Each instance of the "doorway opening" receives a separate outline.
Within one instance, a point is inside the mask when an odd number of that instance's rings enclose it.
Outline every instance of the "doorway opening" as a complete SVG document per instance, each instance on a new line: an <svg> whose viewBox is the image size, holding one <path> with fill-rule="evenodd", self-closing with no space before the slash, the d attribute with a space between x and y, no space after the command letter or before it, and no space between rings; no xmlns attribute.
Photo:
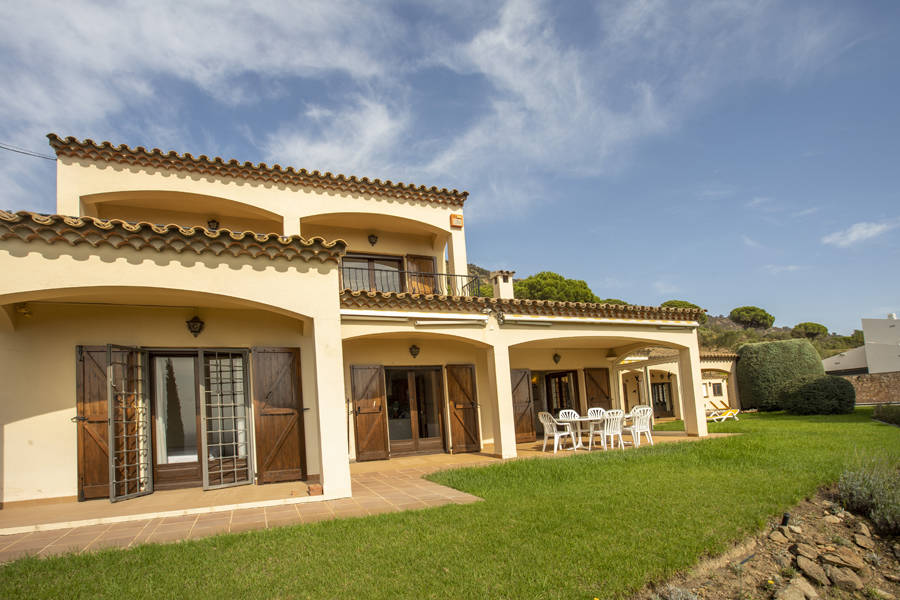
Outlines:
<svg viewBox="0 0 900 600"><path fill-rule="evenodd" d="M443 381L440 367L385 367L386 402L390 451L392 455L417 452L444 451L443 418Z"/></svg>

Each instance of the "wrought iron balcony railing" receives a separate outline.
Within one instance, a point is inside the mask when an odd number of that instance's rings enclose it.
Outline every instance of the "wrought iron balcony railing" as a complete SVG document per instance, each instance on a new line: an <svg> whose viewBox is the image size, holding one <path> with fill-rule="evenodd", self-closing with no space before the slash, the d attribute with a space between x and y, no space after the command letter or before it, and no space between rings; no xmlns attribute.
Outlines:
<svg viewBox="0 0 900 600"><path fill-rule="evenodd" d="M367 290L389 292L403 292L460 296L481 296L481 282L479 276L441 273L417 272L387 269L341 266L341 288L356 291Z"/></svg>

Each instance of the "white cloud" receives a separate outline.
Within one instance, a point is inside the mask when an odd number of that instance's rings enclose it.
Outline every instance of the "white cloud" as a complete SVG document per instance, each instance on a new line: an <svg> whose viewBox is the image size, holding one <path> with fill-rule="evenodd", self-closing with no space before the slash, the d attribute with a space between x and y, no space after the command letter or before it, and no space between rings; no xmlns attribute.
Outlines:
<svg viewBox="0 0 900 600"><path fill-rule="evenodd" d="M303 112L309 119L301 119L270 134L262 144L269 160L278 162L283 165L302 165L311 170L329 171L390 180L394 167L390 161L391 151L404 138L409 126L409 115L402 109L364 97L357 97L347 106L333 110L325 110L315 106L307 107Z"/></svg>
<svg viewBox="0 0 900 600"><path fill-rule="evenodd" d="M761 247L761 244L755 240L744 234L741 237L743 244L748 247L755 248Z"/></svg>
<svg viewBox="0 0 900 600"><path fill-rule="evenodd" d="M900 226L900 219L894 219L875 223L873 222L862 222L853 224L849 228L829 234L821 238L822 243L839 247L848 247L861 242L878 236L899 226Z"/></svg>
<svg viewBox="0 0 900 600"><path fill-rule="evenodd" d="M766 271L773 275L777 275L783 273L794 272L799 271L805 268L805 267L798 265L774 265L770 264L763 267Z"/></svg>
<svg viewBox="0 0 900 600"><path fill-rule="evenodd" d="M822 207L809 207L811 208L802 209L797 211L793 213L793 216L797 218L808 216L816 213L820 211Z"/></svg>

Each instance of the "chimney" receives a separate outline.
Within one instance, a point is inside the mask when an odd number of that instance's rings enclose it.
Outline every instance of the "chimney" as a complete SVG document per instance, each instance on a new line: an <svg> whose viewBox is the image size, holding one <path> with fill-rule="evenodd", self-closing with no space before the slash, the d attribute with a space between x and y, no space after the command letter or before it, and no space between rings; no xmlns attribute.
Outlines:
<svg viewBox="0 0 900 600"><path fill-rule="evenodd" d="M490 277L493 290L493 297L500 299L514 299L513 282L514 271L499 270L490 272Z"/></svg>

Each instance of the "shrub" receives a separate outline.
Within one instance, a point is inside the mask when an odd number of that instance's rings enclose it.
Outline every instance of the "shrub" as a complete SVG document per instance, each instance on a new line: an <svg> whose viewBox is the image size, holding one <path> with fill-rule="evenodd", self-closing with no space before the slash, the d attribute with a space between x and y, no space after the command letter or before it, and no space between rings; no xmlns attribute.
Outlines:
<svg viewBox="0 0 900 600"><path fill-rule="evenodd" d="M873 418L878 420L897 425L900 425L900 404L883 404L875 406L873 414Z"/></svg>
<svg viewBox="0 0 900 600"><path fill-rule="evenodd" d="M843 472L838 483L838 492L841 503L845 509L869 517L875 526L876 530L885 535L900 535L900 471L898 465L881 458L863 462Z"/></svg>
<svg viewBox="0 0 900 600"><path fill-rule="evenodd" d="M766 329L771 327L776 318L763 309L755 306L744 306L733 309L728 316L732 321L746 328L751 328Z"/></svg>
<svg viewBox="0 0 900 600"><path fill-rule="evenodd" d="M736 369L736 377L742 408L769 411L781 409L784 395L790 391L790 386L797 380L824 376L824 370L819 356L808 340L802 339L791 340L744 344L738 350L738 359Z"/></svg>
<svg viewBox="0 0 900 600"><path fill-rule="evenodd" d="M827 375L810 380L802 377L785 387L782 397L783 408L794 414L844 414L852 412L855 406L856 395L853 385L842 377L831 375Z"/></svg>
<svg viewBox="0 0 900 600"><path fill-rule="evenodd" d="M663 302L660 306L664 307L683 308L688 308L699 309L702 307L687 301L674 299ZM698 318L698 323L702 325L706 324L708 320L708 316L703 311Z"/></svg>
<svg viewBox="0 0 900 600"><path fill-rule="evenodd" d="M792 334L796 337L804 337L812 339L827 335L828 331L825 326L814 322L804 322L796 325L792 330Z"/></svg>

